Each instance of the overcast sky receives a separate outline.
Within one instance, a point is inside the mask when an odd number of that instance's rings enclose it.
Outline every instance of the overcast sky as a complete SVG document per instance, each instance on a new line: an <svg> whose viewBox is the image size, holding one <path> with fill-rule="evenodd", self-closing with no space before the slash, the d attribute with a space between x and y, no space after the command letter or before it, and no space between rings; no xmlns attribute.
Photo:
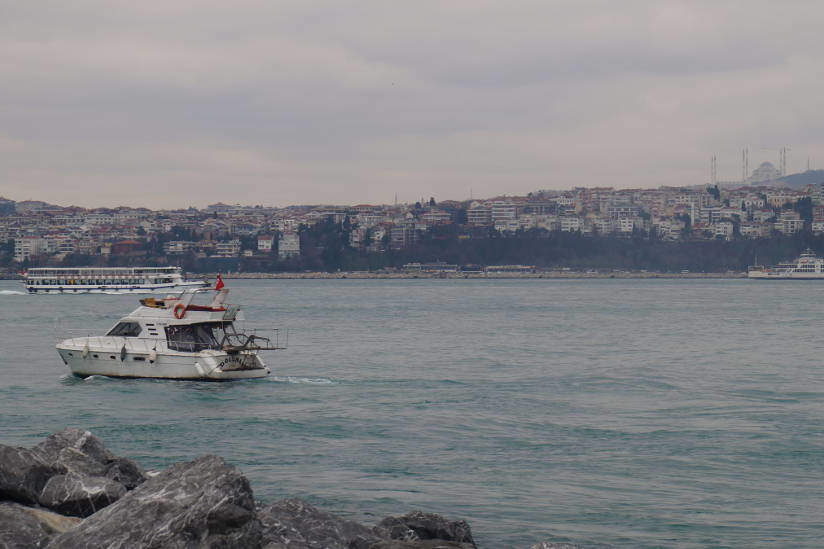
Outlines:
<svg viewBox="0 0 824 549"><path fill-rule="evenodd" d="M778 164L778 147L790 145L789 168L824 167L824 24L824 4L816 1L693 1L415 0L338 0L0 0L0 196L91 206L183 207L217 202L276 205L307 203L387 203L433 196L440 200L525 193L536 189L581 186L648 187L707 183L711 155L718 154L719 179L741 178L741 147L750 146L751 168L766 159Z"/></svg>

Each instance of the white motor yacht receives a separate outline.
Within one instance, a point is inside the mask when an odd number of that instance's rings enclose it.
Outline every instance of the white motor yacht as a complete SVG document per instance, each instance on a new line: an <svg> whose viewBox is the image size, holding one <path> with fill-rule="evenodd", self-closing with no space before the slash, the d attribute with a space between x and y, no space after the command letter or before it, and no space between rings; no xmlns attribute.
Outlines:
<svg viewBox="0 0 824 549"><path fill-rule="evenodd" d="M78 337L62 341L56 346L59 354L74 375L81 377L96 375L129 378L158 378L188 380L229 380L268 377L270 370L259 357L259 351L282 349L278 330L252 330L245 334L236 329L236 322L244 319L239 306L224 303L229 291L219 285L220 289L186 289L181 293L161 299L152 298L140 299L140 307L118 321L104 336ZM195 297L214 292L214 298L206 305L195 304Z"/></svg>

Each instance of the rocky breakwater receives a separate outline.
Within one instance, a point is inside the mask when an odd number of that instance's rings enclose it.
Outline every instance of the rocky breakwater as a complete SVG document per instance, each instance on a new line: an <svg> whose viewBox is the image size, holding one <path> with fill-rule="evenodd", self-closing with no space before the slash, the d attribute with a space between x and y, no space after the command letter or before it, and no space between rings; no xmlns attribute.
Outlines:
<svg viewBox="0 0 824 549"><path fill-rule="evenodd" d="M52 435L32 449L0 445L0 548L123 548L324 549L476 549L468 523L418 511L399 516L387 517L372 528L322 511L301 500L287 499L266 506L255 501L248 480L235 468L216 456L208 455L149 474L131 460L113 455L92 433L72 428ZM543 549L575 547L568 544L543 543L534 547Z"/></svg>

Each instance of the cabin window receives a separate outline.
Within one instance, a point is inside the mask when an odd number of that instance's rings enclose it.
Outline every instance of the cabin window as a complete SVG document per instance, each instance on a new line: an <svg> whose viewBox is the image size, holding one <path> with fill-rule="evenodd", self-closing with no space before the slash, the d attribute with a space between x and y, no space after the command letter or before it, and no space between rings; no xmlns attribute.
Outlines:
<svg viewBox="0 0 824 549"><path fill-rule="evenodd" d="M169 349L187 352L195 352L206 349L220 349L224 336L224 327L222 323L198 323L200 324L176 325L172 325L165 328L167 339Z"/></svg>
<svg viewBox="0 0 824 549"><path fill-rule="evenodd" d="M141 328L138 322L120 322L108 332L108 336L137 337L141 332Z"/></svg>

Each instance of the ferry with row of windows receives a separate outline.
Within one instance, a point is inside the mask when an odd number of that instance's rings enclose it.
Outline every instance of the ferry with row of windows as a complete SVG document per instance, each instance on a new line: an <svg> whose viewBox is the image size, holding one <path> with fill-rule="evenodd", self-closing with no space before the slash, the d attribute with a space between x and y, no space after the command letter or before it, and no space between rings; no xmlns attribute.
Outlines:
<svg viewBox="0 0 824 549"><path fill-rule="evenodd" d="M185 280L181 267L169 266L167 267L109 267L105 268L91 267L69 268L32 268L24 273L24 283L27 291L32 294L59 294L106 293L151 293L155 291L208 286L208 282L203 280Z"/></svg>
<svg viewBox="0 0 824 549"><path fill-rule="evenodd" d="M761 266L757 265L748 267L748 278L755 279L770 279L774 280L789 279L824 279L824 259L820 258L811 249L807 249L796 259L792 261L783 263L773 266Z"/></svg>

